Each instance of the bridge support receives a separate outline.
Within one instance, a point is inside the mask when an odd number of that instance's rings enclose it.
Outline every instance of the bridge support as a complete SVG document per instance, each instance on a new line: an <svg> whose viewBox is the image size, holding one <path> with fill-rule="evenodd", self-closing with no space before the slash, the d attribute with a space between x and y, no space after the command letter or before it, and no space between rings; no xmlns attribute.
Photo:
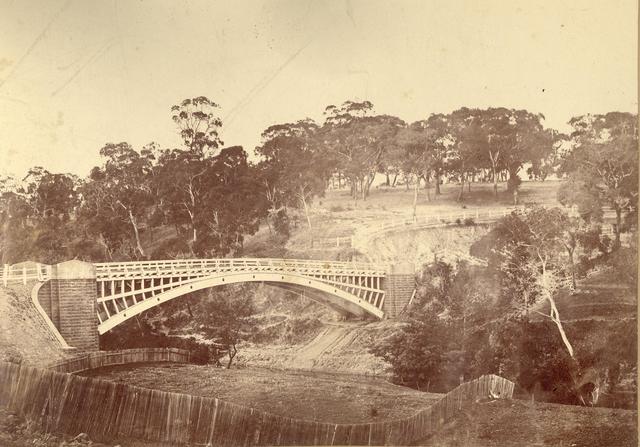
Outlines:
<svg viewBox="0 0 640 447"><path fill-rule="evenodd" d="M415 266L409 262L390 266L384 280L385 294L385 299L382 310L384 311L386 318L395 318L402 312L409 303L415 289Z"/></svg>
<svg viewBox="0 0 640 447"><path fill-rule="evenodd" d="M99 349L96 310L96 300L97 296L95 267L91 264L76 260L72 260L52 266L51 279L41 285L38 291L38 299L41 305L68 345L85 351L94 351Z"/></svg>

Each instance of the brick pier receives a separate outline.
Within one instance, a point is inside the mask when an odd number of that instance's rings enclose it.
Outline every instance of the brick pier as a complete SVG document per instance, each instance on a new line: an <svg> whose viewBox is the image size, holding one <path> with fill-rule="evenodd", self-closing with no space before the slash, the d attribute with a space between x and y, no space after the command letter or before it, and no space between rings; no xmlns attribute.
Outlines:
<svg viewBox="0 0 640 447"><path fill-rule="evenodd" d="M395 318L403 311L408 304L415 289L415 266L410 263L403 263L390 266L387 274L384 280L384 287L386 292L385 296L385 300L382 308L386 318Z"/></svg>
<svg viewBox="0 0 640 447"><path fill-rule="evenodd" d="M68 345L82 350L93 351L99 348L96 311L96 273L93 264L72 260L52 266L52 272L51 279L43 284L38 291L38 299L41 305Z"/></svg>

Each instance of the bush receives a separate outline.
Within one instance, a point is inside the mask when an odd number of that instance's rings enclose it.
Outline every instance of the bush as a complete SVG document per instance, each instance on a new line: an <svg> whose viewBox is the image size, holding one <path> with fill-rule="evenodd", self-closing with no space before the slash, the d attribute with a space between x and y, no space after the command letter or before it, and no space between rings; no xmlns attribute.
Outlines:
<svg viewBox="0 0 640 447"><path fill-rule="evenodd" d="M338 205L334 205L329 208L330 212L341 212L346 210L342 207L343 206Z"/></svg>
<svg viewBox="0 0 640 447"><path fill-rule="evenodd" d="M475 224L475 222L473 218L468 218L464 219L464 225L469 226L474 226Z"/></svg>
<svg viewBox="0 0 640 447"><path fill-rule="evenodd" d="M393 375L392 379L394 383L415 388L422 391L443 392L450 388L449 365L449 358L447 357L448 345L447 341L453 338L452 326L446 321L442 320L433 313L428 311L420 314L419 318L413 320L401 330L394 333L369 348L369 352L391 364Z"/></svg>

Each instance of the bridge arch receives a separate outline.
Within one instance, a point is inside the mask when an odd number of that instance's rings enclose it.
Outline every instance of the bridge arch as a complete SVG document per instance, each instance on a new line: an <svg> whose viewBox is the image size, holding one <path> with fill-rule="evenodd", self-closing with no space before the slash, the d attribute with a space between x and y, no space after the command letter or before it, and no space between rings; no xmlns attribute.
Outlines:
<svg viewBox="0 0 640 447"><path fill-rule="evenodd" d="M305 295L313 300L321 303L341 313L354 315L362 317L369 315L379 319L383 318L384 314L382 307L384 296L384 291L372 302L347 291L336 284L330 284L314 277L294 273L254 272L228 273L229 272L200 278L181 284L128 305L126 295L115 298L107 296L98 298L98 315L99 321L98 330L99 334L103 334L129 319L149 309L171 300L199 290L232 284L243 283L263 283L293 291L298 293L303 290L309 292ZM111 313L107 307L107 302L111 302ZM129 297L137 295L133 289Z"/></svg>

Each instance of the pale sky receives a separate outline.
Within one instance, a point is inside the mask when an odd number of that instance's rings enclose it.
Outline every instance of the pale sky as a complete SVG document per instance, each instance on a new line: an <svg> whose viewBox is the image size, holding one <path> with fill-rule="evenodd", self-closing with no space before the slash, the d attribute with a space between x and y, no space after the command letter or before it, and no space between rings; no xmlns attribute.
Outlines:
<svg viewBox="0 0 640 447"><path fill-rule="evenodd" d="M260 141L260 133L269 125L308 117L320 119L325 106L349 99L372 100L377 113L393 114L407 121L422 119L435 112L449 112L462 106L475 107L504 106L544 113L547 126L567 131L566 122L575 115L613 111L637 112L637 6L634 0L519 1L509 0L327 1L313 0L266 1L168 1L0 0L0 174L24 175L30 166L40 165L54 172L69 172L84 176L99 162L98 151L105 143L127 141L138 149L152 140L167 148L180 145L169 107L187 97L205 95L221 105L224 145L242 145L249 153Z"/></svg>

